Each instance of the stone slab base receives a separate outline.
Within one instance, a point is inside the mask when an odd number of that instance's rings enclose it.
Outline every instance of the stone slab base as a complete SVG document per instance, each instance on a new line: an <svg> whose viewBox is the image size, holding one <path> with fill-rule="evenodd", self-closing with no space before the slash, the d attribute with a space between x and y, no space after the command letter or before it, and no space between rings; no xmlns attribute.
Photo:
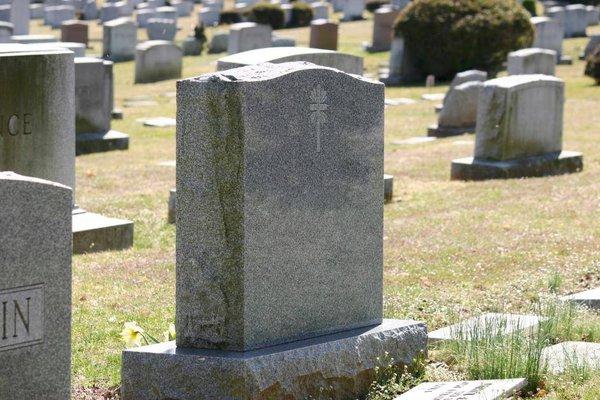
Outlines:
<svg viewBox="0 0 600 400"><path fill-rule="evenodd" d="M305 399L340 399L355 398L365 394L374 378L374 369L378 364L377 358L385 359L386 352L400 365L408 365L421 352L425 352L427 340L426 325L417 321L385 320L380 325L357 329L248 352L239 352L177 348L175 342L171 342L131 349L123 352L121 400L150 400L259 399L280 400Z"/></svg>
<svg viewBox="0 0 600 400"><path fill-rule="evenodd" d="M475 126L469 127L462 127L458 128L454 127L440 127L437 125L432 125L428 127L428 136L433 137L443 137L456 136L461 135L467 133L475 133Z"/></svg>
<svg viewBox="0 0 600 400"><path fill-rule="evenodd" d="M563 151L558 154L554 153L514 160L504 161L479 160L472 157L453 160L451 166L451 180L472 180L505 179L529 177L537 177L578 172L583 169L583 157L581 153L569 151Z"/></svg>
<svg viewBox="0 0 600 400"><path fill-rule="evenodd" d="M129 135L113 130L102 133L81 133L76 135L76 155L80 155L117 150L127 150L129 146Z"/></svg>
<svg viewBox="0 0 600 400"><path fill-rule="evenodd" d="M562 56L561 56L557 63L559 65L571 65L573 64L573 60L571 56L568 56L564 55Z"/></svg>
<svg viewBox="0 0 600 400"><path fill-rule="evenodd" d="M381 46L375 46L372 44L367 42L363 42L362 46L363 50L368 51L366 52L372 53L390 51L390 46L385 47Z"/></svg>
<svg viewBox="0 0 600 400"><path fill-rule="evenodd" d="M134 226L132 221L107 217L80 209L73 210L73 254L79 254L111 250L120 250L130 248L133 244L133 234Z"/></svg>
<svg viewBox="0 0 600 400"><path fill-rule="evenodd" d="M123 114L123 110L119 109L113 109L111 113L111 118L115 120L122 120L124 116Z"/></svg>

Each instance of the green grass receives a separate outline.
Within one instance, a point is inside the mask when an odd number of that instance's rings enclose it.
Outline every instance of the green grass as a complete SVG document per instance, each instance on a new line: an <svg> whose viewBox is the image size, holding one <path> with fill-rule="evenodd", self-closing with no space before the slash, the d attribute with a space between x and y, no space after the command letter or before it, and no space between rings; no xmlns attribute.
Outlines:
<svg viewBox="0 0 600 400"><path fill-rule="evenodd" d="M458 315L464 318L486 312L530 312L533 302L551 292L562 294L600 286L600 182L600 132L600 88L583 75L584 64L576 58L585 45L586 39L567 39L564 51L576 60L573 66L557 66L557 75L566 81L566 98L564 121L564 149L584 152L584 172L572 175L531 179L479 182L454 182L449 180L451 159L472 155L474 136L467 135L416 145L397 145L392 142L426 134L427 125L435 122L434 103L420 100L422 93L446 91L447 83L428 89L420 85L386 89L387 98L407 97L417 100L416 104L385 108L385 171L395 177L395 200L385 207L384 246L385 317L424 320L431 331L454 321ZM131 219L136 223L133 249L73 257L73 385L76 389L96 385L105 388L120 384L120 355L124 346L118 335L126 321L135 321L158 337L175 318L175 228L166 223L168 190L175 186L175 169L158 165L160 161L175 160L174 129L145 128L136 119L161 116L175 117L174 80L144 85L133 85L134 62L115 64L115 104L124 110L125 120L113 121L113 128L131 135L129 151L87 155L77 158L77 203L86 209L106 215ZM360 45L371 37L372 20L340 24L340 50L365 57L366 73L374 75L379 64L388 60L389 53L367 54ZM552 377L546 384L555 399L597 398L600 377L593 375L580 386ZM592 316L574 320L574 326L555 330L560 337L581 340L599 340L598 331L589 326L599 320ZM184 58L184 77L190 77L214 71L219 54ZM465 378L466 372L431 363L425 379ZM279 34L296 38L300 46L308 44L308 28L281 30ZM92 48L87 54L100 54L101 28L91 23ZM178 40L190 33L195 16L181 19ZM140 97L155 101L157 105L124 107L125 100ZM34 24L33 33L49 33L48 28ZM600 33L597 26L588 32ZM142 29L138 38L146 39Z"/></svg>

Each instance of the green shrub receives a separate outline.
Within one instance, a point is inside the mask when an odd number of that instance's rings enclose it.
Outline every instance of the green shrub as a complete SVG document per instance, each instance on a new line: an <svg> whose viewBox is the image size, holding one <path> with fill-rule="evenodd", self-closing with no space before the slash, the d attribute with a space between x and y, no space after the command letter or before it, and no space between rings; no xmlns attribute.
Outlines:
<svg viewBox="0 0 600 400"><path fill-rule="evenodd" d="M596 83L600 85L600 45L595 47L595 48L590 54L587 59L587 62L585 71L585 75L595 79Z"/></svg>
<svg viewBox="0 0 600 400"><path fill-rule="evenodd" d="M309 26L312 20L313 16L313 11L310 5L304 3L298 2L294 2L292 6L290 26L295 27Z"/></svg>
<svg viewBox="0 0 600 400"><path fill-rule="evenodd" d="M275 4L265 3L260 3L255 5L251 8L250 15L250 20L257 23L266 25L270 25L274 29L279 29L283 27L285 18L284 16L284 12L279 5Z"/></svg>
<svg viewBox="0 0 600 400"><path fill-rule="evenodd" d="M536 0L523 0L522 6L529 12L531 16L535 16L537 15L536 4Z"/></svg>
<svg viewBox="0 0 600 400"><path fill-rule="evenodd" d="M237 10L231 9L225 9L220 12L219 21L220 24L232 24L240 22L242 21L241 15Z"/></svg>
<svg viewBox="0 0 600 400"><path fill-rule="evenodd" d="M510 51L528 47L533 43L534 29L529 20L530 16L523 7L519 7L514 0L417 0L409 4L400 14L395 22L395 35L405 38L405 45L414 66L423 77L431 74L440 79L450 79L458 72L470 69L485 70L493 76L500 70Z"/></svg>
<svg viewBox="0 0 600 400"><path fill-rule="evenodd" d="M368 0L366 3L366 8L369 12L373 13L382 6L385 5L390 4L390 0Z"/></svg>

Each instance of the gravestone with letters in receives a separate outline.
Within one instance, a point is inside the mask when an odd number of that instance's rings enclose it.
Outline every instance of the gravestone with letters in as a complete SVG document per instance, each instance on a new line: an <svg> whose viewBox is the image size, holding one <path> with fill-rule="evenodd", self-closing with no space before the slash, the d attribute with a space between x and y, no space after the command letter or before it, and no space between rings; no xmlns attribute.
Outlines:
<svg viewBox="0 0 600 400"><path fill-rule="evenodd" d="M71 224L72 190L64 185L40 179L22 176L9 172L0 172L0 250L0 390L0 399L21 400L45 399L70 400L71 332L71 263L72 245Z"/></svg>
<svg viewBox="0 0 600 400"><path fill-rule="evenodd" d="M383 167L384 85L337 70L302 62L249 66L178 81L177 88L177 276L176 315L177 341L126 350L123 355L122 392L123 400L150 400L160 393L161 398L193 399L262 398L303 399L327 394L327 398L339 399L366 395L381 359L390 356L399 366L409 364L426 346L426 327L422 322L382 319L383 229Z"/></svg>

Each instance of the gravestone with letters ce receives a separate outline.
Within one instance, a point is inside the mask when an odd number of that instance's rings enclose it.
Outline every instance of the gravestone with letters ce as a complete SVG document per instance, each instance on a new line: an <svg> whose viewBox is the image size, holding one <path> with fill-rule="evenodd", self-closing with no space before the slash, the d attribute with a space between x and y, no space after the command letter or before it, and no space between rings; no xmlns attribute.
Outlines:
<svg viewBox="0 0 600 400"><path fill-rule="evenodd" d="M531 74L529 75L513 75L486 81L480 91L477 110L476 139L474 157L458 159L452 162L451 179L475 180L553 175L582 171L583 165L582 153L562 151L564 94L564 81L549 75Z"/></svg>
<svg viewBox="0 0 600 400"><path fill-rule="evenodd" d="M20 174L53 181L74 188L75 184L76 124L75 99L75 77L73 53L67 50L41 48L37 45L9 44L0 44L0 93L5 94L0 97L0 171L13 171ZM133 225L131 221L105 217L73 206L73 249L74 253L129 248L133 241Z"/></svg>
<svg viewBox="0 0 600 400"><path fill-rule="evenodd" d="M409 364L426 346L426 326L418 321L382 320L384 85L337 70L303 62L254 65L179 81L177 91L177 341L124 351L122 374L122 399L127 400L174 398L181 400L223 398L308 398L323 394L324 377L336 385L328 390L327 398L353 398L367 394L379 358L387 354L400 365Z"/></svg>
<svg viewBox="0 0 600 400"><path fill-rule="evenodd" d="M11 172L0 172L0 227L0 329L0 399L21 400L43 399L70 400L71 327L71 262L72 244L71 225L72 191L66 186L35 178L21 176Z"/></svg>

